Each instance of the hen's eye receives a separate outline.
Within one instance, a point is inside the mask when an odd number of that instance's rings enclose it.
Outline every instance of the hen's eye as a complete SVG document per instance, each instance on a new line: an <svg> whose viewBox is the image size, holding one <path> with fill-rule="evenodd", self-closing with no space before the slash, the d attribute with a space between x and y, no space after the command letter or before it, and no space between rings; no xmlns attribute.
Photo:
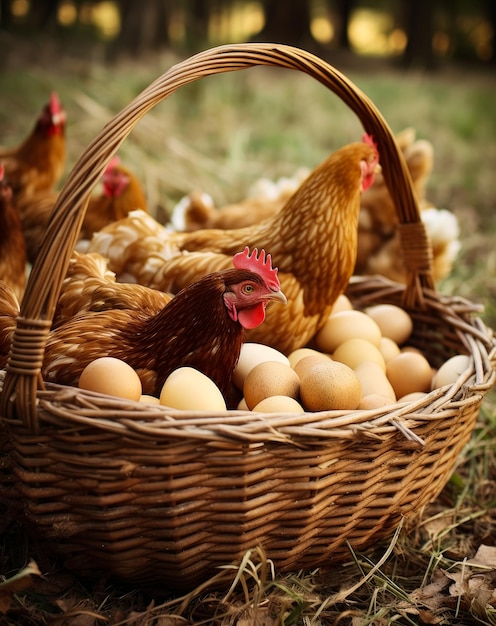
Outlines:
<svg viewBox="0 0 496 626"><path fill-rule="evenodd" d="M249 284L247 284L243 286L243 293L248 295L252 293L254 290L254 289L253 285Z"/></svg>

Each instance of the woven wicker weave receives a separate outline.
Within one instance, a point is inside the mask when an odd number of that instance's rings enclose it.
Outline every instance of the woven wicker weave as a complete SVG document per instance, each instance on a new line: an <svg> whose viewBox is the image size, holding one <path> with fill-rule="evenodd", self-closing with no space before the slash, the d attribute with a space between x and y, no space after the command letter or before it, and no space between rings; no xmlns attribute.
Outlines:
<svg viewBox="0 0 496 626"><path fill-rule="evenodd" d="M187 588L211 576L215 567L241 559L246 550L260 545L280 571L317 567L348 556L349 546L359 551L392 534L403 518L435 498L450 476L460 452L469 439L483 398L495 381L496 341L477 315L479 308L465 300L440 296L434 288L430 267L431 255L406 166L389 127L372 102L345 77L324 61L295 47L267 44L245 44L216 47L173 66L113 118L80 157L60 194L37 261L30 276L7 367L3 375L1 409L4 438L0 498L20 520L66 558L68 565L84 575L106 573L133 583L158 583ZM415 320L412 341L436 365L457 352L470 355L470 365L454 384L434 391L421 400L368 411L332 411L300 414L262 414L234 411L221 414L183 412L142 405L43 382L40 371L47 336L65 272L80 229L88 197L118 148L146 112L181 86L202 77L261 65L277 66L305 72L339 95L377 141L384 175L397 208L402 246L409 275L405 286L377 278L355 278L347 291L356 308L378 303L400 304Z"/></svg>

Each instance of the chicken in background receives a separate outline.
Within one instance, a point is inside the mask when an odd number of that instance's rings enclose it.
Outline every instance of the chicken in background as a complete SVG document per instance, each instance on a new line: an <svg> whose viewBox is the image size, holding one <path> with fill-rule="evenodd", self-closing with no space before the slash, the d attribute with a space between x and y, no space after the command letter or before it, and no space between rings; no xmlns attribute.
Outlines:
<svg viewBox="0 0 496 626"><path fill-rule="evenodd" d="M292 177L282 177L275 182L265 178L259 179L251 188L247 198L238 203L231 204L221 208L215 207L212 197L204 192L195 191L181 199L174 209L171 216L171 225L174 230L190 232L195 230L209 228L218 228L227 229L244 227L261 221L275 214L293 194L309 174L311 170L304 168L299 168Z"/></svg>
<svg viewBox="0 0 496 626"><path fill-rule="evenodd" d="M240 229L204 229L188 233L170 232L150 216L138 211L96 233L90 243L89 251L97 252L109 259L109 268L116 273L118 280L132 276L136 282L168 292L175 293L207 273L227 267L234 252L244 245L269 250L277 258L282 289L288 300L288 305L262 325L247 332L247 340L268 344L286 353L306 344L327 320L336 299L345 289L353 272L357 250L357 230L361 192L370 187L378 166L379 156L372 138L365 134L363 142L350 144L336 151L309 175L281 209L265 221Z"/></svg>
<svg viewBox="0 0 496 626"><path fill-rule="evenodd" d="M399 235L397 229L399 219L389 191L386 186L382 174L378 174L373 186L362 197L358 233L359 243L355 273L362 275L380 274L398 282L405 282L406 272L403 261ZM453 213L445 209L437 209L426 197L426 183L433 170L434 149L431 143L426 140L416 139L415 129L408 128L398 134L397 140L406 162L419 205L420 214L432 246L433 256L433 276L436 282L440 282L450 273L460 248L458 220Z"/></svg>
<svg viewBox="0 0 496 626"><path fill-rule="evenodd" d="M114 157L107 167L102 177L102 190L91 196L87 209L80 235L79 250L84 251L93 233L99 231L109 223L127 216L131 210L140 209L148 211L145 195L138 178L127 168L122 165L118 157ZM51 212L58 198L58 192L53 190L42 190L28 197L22 196L18 202L18 208L21 216L28 255L28 260L32 264L35 259L43 237Z"/></svg>
<svg viewBox="0 0 496 626"><path fill-rule="evenodd" d="M144 393L158 396L165 380L171 372L179 367L187 366L195 368L213 380L226 397L229 391L233 372L238 359L246 328L254 328L264 322L267 304L272 301L287 302L281 289L276 269L272 267L271 256L255 250L251 254L247 246L244 251L235 254L231 261L234 268L208 274L181 291L164 306L157 302L157 308L139 307L136 301L143 292L137 290L132 308L82 312L52 328L47 340L42 371L44 380L77 387L82 370L92 361L103 356L112 356L128 363L140 376ZM9 314L14 314L15 298L6 285L1 285L6 296L0 307L0 326L8 336L0 336L0 346L9 347L12 339L13 325L9 323ZM0 366L5 367L9 356L3 350Z"/></svg>
<svg viewBox="0 0 496 626"><path fill-rule="evenodd" d="M203 192L195 191L181 199L171 213L171 227L175 230L188 232L204 228L237 228L260 222L280 210L310 172L301 167L292 178L283 178L275 182L265 179L257 181L245 199L237 203L217 208L209 195ZM402 262L400 245L397 231L398 217L389 192L380 172L371 187L362 194L358 231L358 249L354 274L365 275L380 274L398 282L405 282L406 272ZM417 140L415 130L407 128L395 136L405 159L419 203L422 217L432 244L434 258L433 273L435 281L440 281L450 273L460 247L457 216L447 210L435 208L425 197L425 187L433 166L433 146L426 140Z"/></svg>
<svg viewBox="0 0 496 626"><path fill-rule="evenodd" d="M84 240L90 239L92 235L111 223L125 217L133 210L139 209L148 212L147 203L143 189L139 180L130 170L122 165L118 157L114 157L110 162L105 171L102 178L103 189L101 194L92 197L87 210L81 231L80 238Z"/></svg>
<svg viewBox="0 0 496 626"><path fill-rule="evenodd" d="M13 199L13 190L5 176L4 167L0 163L0 279L12 288L18 301L22 300L27 280L26 263L26 250L19 213Z"/></svg>
<svg viewBox="0 0 496 626"><path fill-rule="evenodd" d="M14 192L14 196L17 202L21 196L28 197L35 192L53 189L60 180L64 170L66 158L66 142L65 137L66 113L56 93L52 92L49 101L43 108L32 131L21 144L14 148L0 148L0 162L4 164L5 172Z"/></svg>

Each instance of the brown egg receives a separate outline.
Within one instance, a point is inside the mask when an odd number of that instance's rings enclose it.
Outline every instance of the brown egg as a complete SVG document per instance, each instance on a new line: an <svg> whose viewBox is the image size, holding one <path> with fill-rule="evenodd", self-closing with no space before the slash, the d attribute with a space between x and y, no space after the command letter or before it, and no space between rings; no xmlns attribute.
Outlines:
<svg viewBox="0 0 496 626"><path fill-rule="evenodd" d="M137 373L128 364L121 360L113 357L101 357L88 364L81 374L78 384L80 388L135 401L139 401L142 394L142 386L141 381Z"/></svg>
<svg viewBox="0 0 496 626"><path fill-rule="evenodd" d="M272 413L303 413L305 412L302 406L296 399L286 396L277 395L279 396L270 396L264 399L254 406L252 410L253 412Z"/></svg>
<svg viewBox="0 0 496 626"><path fill-rule="evenodd" d="M432 375L431 366L425 357L415 352L408 352L402 352L387 363L386 370L386 374L396 394L396 398L400 398L410 393L420 391L426 391L430 390Z"/></svg>
<svg viewBox="0 0 496 626"><path fill-rule="evenodd" d="M398 306L390 304L378 304L365 309L366 314L370 316L375 321L379 327L383 336L392 339L396 344L401 345L410 338L413 328L413 323L411 317L405 310Z"/></svg>
<svg viewBox="0 0 496 626"><path fill-rule="evenodd" d="M369 394L362 397L358 406L359 409L367 410L379 408L390 405L396 403L390 397L377 394Z"/></svg>
<svg viewBox="0 0 496 626"><path fill-rule="evenodd" d="M373 395L378 395L389 398L389 400L395 402L396 400L396 394L381 365L371 361L364 361L357 366L354 370L360 381L362 388L362 396Z"/></svg>
<svg viewBox="0 0 496 626"><path fill-rule="evenodd" d="M360 381L354 371L345 364L331 360L327 362L318 363L307 372L300 382L300 396L303 406L310 411L357 409L362 393Z"/></svg>
<svg viewBox="0 0 496 626"><path fill-rule="evenodd" d="M250 410L264 399L270 396L283 395L297 399L299 393L300 379L294 370L287 364L276 361L267 361L256 366L247 374L243 387L243 394L247 405Z"/></svg>
<svg viewBox="0 0 496 626"><path fill-rule="evenodd" d="M360 337L367 340L378 347L380 342L381 334L380 328L374 320L363 312L356 310L349 311L341 311L330 316L323 326L315 336L315 344L317 348L323 352L332 354L340 344L348 339Z"/></svg>
<svg viewBox="0 0 496 626"><path fill-rule="evenodd" d="M316 351L315 354L307 356L299 360L293 368L300 378L301 379L308 370L312 368L315 364L332 360L329 356L322 353Z"/></svg>
<svg viewBox="0 0 496 626"><path fill-rule="evenodd" d="M263 362L272 361L277 361L289 365L289 360L284 354L273 348L264 344L245 342L242 346L237 364L233 373L233 383L238 389L242 390L247 374L257 365Z"/></svg>

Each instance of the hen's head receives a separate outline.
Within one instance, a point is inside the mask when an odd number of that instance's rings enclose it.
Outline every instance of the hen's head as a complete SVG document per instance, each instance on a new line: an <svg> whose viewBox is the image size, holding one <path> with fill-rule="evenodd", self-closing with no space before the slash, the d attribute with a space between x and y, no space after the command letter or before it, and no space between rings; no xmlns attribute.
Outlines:
<svg viewBox="0 0 496 626"><path fill-rule="evenodd" d="M364 133L362 140L365 144L369 145L372 149L369 156L366 160L361 160L360 164L362 176L361 185L361 192L365 191L371 187L374 181L375 175L379 170L379 155L376 144L372 136Z"/></svg>
<svg viewBox="0 0 496 626"><path fill-rule="evenodd" d="M65 129L66 119L66 114L56 93L52 92L49 102L44 107L37 123L39 129L49 136L63 133Z"/></svg>
<svg viewBox="0 0 496 626"><path fill-rule="evenodd" d="M103 177L103 191L105 196L110 197L119 197L127 187L129 184L129 176L120 167L120 161L118 157L114 157L110 162L105 171Z"/></svg>
<svg viewBox="0 0 496 626"><path fill-rule="evenodd" d="M226 290L224 294L224 302L232 319L239 322L246 329L254 328L260 325L265 319L265 310L269 301L274 300L285 303L287 299L281 290L276 268L272 268L270 254L266 255L262 249L259 256L256 247L251 255L248 246L244 251L234 255L233 264L238 271L232 275L232 281L226 282Z"/></svg>

